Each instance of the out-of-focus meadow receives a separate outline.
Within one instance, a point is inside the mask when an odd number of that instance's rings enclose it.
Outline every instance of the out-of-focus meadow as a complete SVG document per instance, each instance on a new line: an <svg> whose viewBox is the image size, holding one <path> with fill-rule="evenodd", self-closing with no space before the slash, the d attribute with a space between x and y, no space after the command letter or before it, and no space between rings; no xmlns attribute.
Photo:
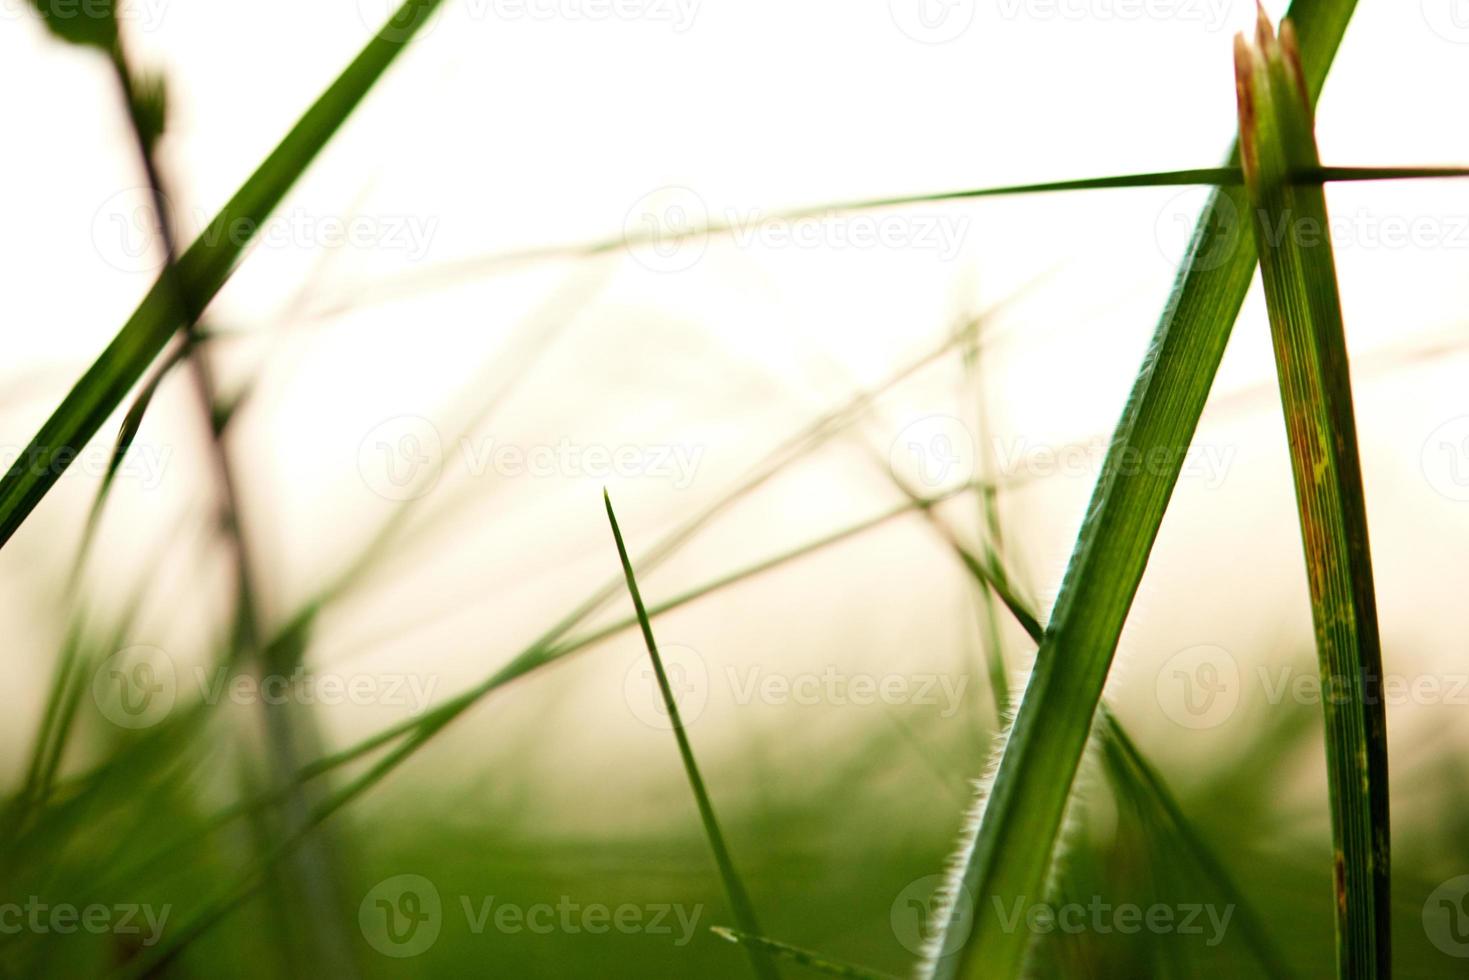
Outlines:
<svg viewBox="0 0 1469 980"><path fill-rule="evenodd" d="M883 974L908 975L934 931L931 902L1037 646L963 559L993 555L1021 604L1046 622L1110 439L1208 189L1172 187L1102 190L777 217L786 208L1007 184L1215 165L1236 132L1230 37L1255 17L1247 2L717 4L693 0L446 2L268 220L201 323L229 424L223 431L262 630L258 662L237 663L236 535L218 521L217 451L183 366L164 376L84 549L90 513L130 396L0 553L9 665L0 700L7 825L0 839L0 976L635 977L750 976L752 959L710 929L736 926L628 597L600 495L615 503L691 744L763 935ZM1035 936L1029 971L1041 977L1328 976L1332 947L1332 856L1312 620L1264 303L1256 284L1233 333L1107 681L1107 702L1136 745L1100 739L1083 761L1050 894L975 909ZM1439 180L1330 185L1389 687L1395 964L1399 978L1453 976L1469 955L1469 663L1460 613L1469 533L1468 185ZM166 261L127 120L104 60L54 40L27 3L0 0L0 212L7 355L0 364L0 438L8 466L153 285ZM158 149L181 242L193 239L391 12L387 4L137 0L122 21L138 62L168 80L168 127ZM1469 31L1449 3L1362 3L1338 55L1316 124L1332 166L1469 162L1455 95L1469 83ZM712 221L732 232L677 237Z"/></svg>

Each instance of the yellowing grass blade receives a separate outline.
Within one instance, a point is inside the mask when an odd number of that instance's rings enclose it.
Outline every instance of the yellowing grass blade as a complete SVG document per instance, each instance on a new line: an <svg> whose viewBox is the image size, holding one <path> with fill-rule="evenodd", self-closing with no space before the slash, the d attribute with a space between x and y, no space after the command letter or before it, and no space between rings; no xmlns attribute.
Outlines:
<svg viewBox="0 0 1469 980"><path fill-rule="evenodd" d="M1206 205L1189 252L1113 438L1042 643L976 824L964 833L946 887L939 892L939 919L946 924L932 939L922 973L928 977L952 980L973 964L976 975L1003 980L1020 974L1032 935L1027 929L1008 928L992 911L997 903L1042 902L1073 786L1119 638L1230 333L1249 286L1257 257L1249 235L1239 235L1231 218L1246 208L1242 187L1220 187ZM1319 91L1355 6L1354 0L1297 0L1290 9L1300 29L1305 70L1312 99Z"/></svg>
<svg viewBox="0 0 1469 980"><path fill-rule="evenodd" d="M1278 40L1262 12L1254 43L1236 38L1242 158L1266 296L1289 445L1323 686L1328 774L1332 817L1338 977L1385 977L1390 974L1388 766L1381 655L1367 525L1342 316L1323 189L1293 181L1295 171L1318 164L1311 108L1292 27L1287 21Z"/></svg>

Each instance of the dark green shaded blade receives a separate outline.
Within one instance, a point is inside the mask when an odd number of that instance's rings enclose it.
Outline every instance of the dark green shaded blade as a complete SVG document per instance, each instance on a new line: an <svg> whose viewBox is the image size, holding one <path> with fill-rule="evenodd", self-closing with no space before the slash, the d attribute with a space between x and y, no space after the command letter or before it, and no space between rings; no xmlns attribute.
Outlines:
<svg viewBox="0 0 1469 980"><path fill-rule="evenodd" d="M1292 169L1318 160L1312 116L1290 23L1284 23L1279 41L1262 13L1254 45L1239 36L1236 51L1243 160L1255 238L1258 245L1291 459L1324 695L1327 765L1334 849L1337 976L1351 979L1390 976L1389 841L1388 765L1382 663L1366 515L1343 323L1325 198L1321 187L1295 185L1287 178Z"/></svg>
<svg viewBox="0 0 1469 980"><path fill-rule="evenodd" d="M963 842L945 899L947 925L932 947L926 975L951 980L972 963L987 977L1006 978L1020 974L1031 936L1024 930L1005 930L995 915L973 915L975 904L988 908L991 902L1042 901L1072 788L1120 635L1233 325L1250 284L1257 256L1252 241L1238 226L1245 204L1243 188L1226 186L1211 194L1178 280L1110 446L1054 610L973 836ZM1291 6L1303 44L1303 61L1312 97L1318 94L1355 6L1354 0L1299 0ZM973 929L962 945L947 933L974 919Z"/></svg>

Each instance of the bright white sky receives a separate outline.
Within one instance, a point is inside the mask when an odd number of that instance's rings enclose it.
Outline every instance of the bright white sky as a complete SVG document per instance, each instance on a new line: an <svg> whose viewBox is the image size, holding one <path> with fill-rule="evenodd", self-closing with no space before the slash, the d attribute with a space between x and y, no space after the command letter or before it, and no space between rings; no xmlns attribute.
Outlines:
<svg viewBox="0 0 1469 980"><path fill-rule="evenodd" d="M998 318L992 402L1009 447L1059 445L1109 433L1158 313L1201 191L1107 191L922 208L797 230L794 244L770 230L662 258L648 250L587 265L543 264L429 289L398 282L479 255L619 236L647 211L745 217L791 206L991 185L1217 164L1235 129L1231 34L1253 23L1254 0L825 0L821 2L447 0L443 11L317 163L212 312L218 326L250 333L230 367L262 379L241 445L272 602L283 608L334 567L388 507L361 472L359 451L384 419L426 415L450 441L453 394L512 347L529 314L572 287L592 298L494 421L504 442L703 446L693 487L575 473L496 488L494 504L411 557L323 643L334 657L445 607L456 616L372 655L443 667L446 689L476 676L613 571L596 493L607 482L640 539L718 495L749 462L854 386L873 383L940 340L956 319L1042 280ZM1432 610L1458 604L1469 510L1433 446L1467 437L1451 421L1469 413L1462 337L1469 256L1469 185L1445 181L1333 188L1338 246L1389 650L1462 665L1462 636ZM1 265L7 321L0 445L20 446L133 310L157 265L134 226L140 182L103 64L51 41L20 0L0 0ZM1264 312L1256 294L1237 328L1199 440L1232 460L1222 487L1184 479L1127 637L1145 692L1151 663L1190 643L1310 642ZM223 203L386 15L382 0L135 1L128 37L169 78L173 117L165 152L181 220L193 231ZM1337 165L1469 163L1460 102L1469 85L1469 16L1455 0L1363 2L1334 69L1318 118L1323 158ZM649 586L659 596L880 509L892 496L856 455L793 474ZM169 460L162 487L140 475L118 501L103 568L140 569L203 480L184 391L169 392L141 442ZM6 552L4 614L35 622L38 646L55 632L48 609L70 549L48 550L46 534L74 526L92 484L73 480ZM1009 507L1035 591L1052 599L1094 472L1055 479ZM812 629L851 614L851 599L812 572L792 579L807 606L771 604L759 616ZM873 438L882 454L905 422L952 406L952 373L937 373L891 400ZM906 610L866 637L908 637L925 614ZM893 547L942 561L918 524ZM756 626L714 617L732 646ZM363 238L322 259L340 225ZM157 616L163 633L186 602L177 594ZM894 243L849 244L866 229ZM1415 352L1450 345L1431 362Z"/></svg>

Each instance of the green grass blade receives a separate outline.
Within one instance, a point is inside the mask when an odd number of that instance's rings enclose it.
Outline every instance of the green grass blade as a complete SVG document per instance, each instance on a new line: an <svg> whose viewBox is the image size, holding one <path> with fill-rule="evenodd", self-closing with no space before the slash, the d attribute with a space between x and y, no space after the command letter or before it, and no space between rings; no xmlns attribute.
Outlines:
<svg viewBox="0 0 1469 980"><path fill-rule="evenodd" d="M735 917L743 931L756 936L761 932L753 905L736 870L716 817L711 800L699 770L655 641L650 622L609 496L604 489L604 502L628 589L656 677L659 688L706 835ZM746 946L756 977L776 980L779 975L766 952L755 946Z"/></svg>
<svg viewBox="0 0 1469 980"><path fill-rule="evenodd" d="M1293 975L1265 925L1265 919L1239 888L1205 841L1188 819L1162 778L1104 703L1099 719L1098 732L1106 761L1114 779L1128 790L1131 796L1145 802L1156 811L1156 823L1186 851L1209 881L1218 888L1225 902L1234 908L1234 926L1257 957L1264 976L1281 980Z"/></svg>
<svg viewBox="0 0 1469 980"><path fill-rule="evenodd" d="M635 615L622 622L558 645L545 638L529 647L481 685L454 698L411 721L394 725L352 746L307 765L296 774L295 783L313 780L402 739L386 756L314 809L310 820L276 850L267 863L283 860L313 829L372 788L464 712L491 693L536 670L634 626L639 622ZM647 610L650 619L728 587L880 526L920 508L931 507L966 488L958 488L949 494L902 504L883 513L690 590ZM174 959L188 945L234 911L260 888L266 867L253 868L215 902L198 912L167 945L148 958L149 970ZM227 808L205 822L199 831L186 834L118 873L107 875L106 881L131 881L179 856L189 846L239 818L281 801L285 787ZM103 766L93 777L104 781L113 770Z"/></svg>
<svg viewBox="0 0 1469 980"><path fill-rule="evenodd" d="M442 0L406 0L391 23L379 32L308 111L180 259L176 274L202 308L218 293L233 271L248 242L240 229L258 229L334 134L405 47L406 42L439 5ZM3 546L123 399L183 323L173 289L166 274L154 285L130 319L33 438L29 446L0 481L0 542Z"/></svg>
<svg viewBox="0 0 1469 980"><path fill-rule="evenodd" d="M1313 165L1318 158L1311 111L1290 22L1284 24L1278 41L1262 11L1254 45L1239 36L1236 43L1242 155L1267 304L1289 446L1323 686L1328 779L1333 829L1337 974L1346 979L1390 976L1389 841L1388 764L1382 664L1364 497L1341 307L1323 189L1293 184L1287 177L1294 167Z"/></svg>
<svg viewBox="0 0 1469 980"><path fill-rule="evenodd" d="M1108 452L1047 630L975 828L962 843L940 910L946 925L930 948L925 974L946 980L960 975L969 963L982 963L985 977L1010 978L1021 973L1030 937L1025 930L1004 930L996 916L975 915L968 941L945 956L950 930L968 921L976 903L987 909L992 901L1043 901L1053 858L1076 775L1123 626L1256 263L1254 244L1232 224L1246 205L1241 187L1222 187L1212 194ZM1303 60L1313 100L1319 91L1354 8L1355 0L1297 0L1291 7L1303 44Z"/></svg>
<svg viewBox="0 0 1469 980"><path fill-rule="evenodd" d="M1115 189L1180 186L1240 187L1244 176L1238 166L1232 166L1143 173L965 189L913 195L827 203L771 213L766 221L791 221L899 207L1025 195ZM685 230L666 229L639 235L622 235L601 240L498 253L458 261L400 277L400 283L422 288L444 285L523 263L584 259L652 243L734 233L740 226L730 221L717 221ZM1296 174L1295 179L1308 183L1469 177L1469 168L1439 166L1435 167L1320 167Z"/></svg>
<svg viewBox="0 0 1469 980"><path fill-rule="evenodd" d="M635 615L583 635L566 640L543 651L539 646L525 651L508 667L477 689L438 706L421 717L394 725L346 748L315 760L297 771L292 784L300 784L314 780L432 726L444 726L488 694L545 665L584 650L639 625ZM932 507L947 497L941 496L901 505L817 539L704 583L648 608L650 620L697 601L722 590L883 526L920 508ZM120 870L103 873L107 882L134 880L180 856L184 850L237 819L281 802L288 787L281 787L257 797L228 806L203 823L200 828L178 838ZM87 783L105 776L106 767L76 781L83 791ZM196 708L182 719L188 725L203 720Z"/></svg>
<svg viewBox="0 0 1469 980"><path fill-rule="evenodd" d="M711 927L711 932L728 942L744 946L748 949L760 949L777 958L788 961L826 975L849 978L853 980L897 980L892 976L838 961L815 952L763 937L724 927Z"/></svg>

